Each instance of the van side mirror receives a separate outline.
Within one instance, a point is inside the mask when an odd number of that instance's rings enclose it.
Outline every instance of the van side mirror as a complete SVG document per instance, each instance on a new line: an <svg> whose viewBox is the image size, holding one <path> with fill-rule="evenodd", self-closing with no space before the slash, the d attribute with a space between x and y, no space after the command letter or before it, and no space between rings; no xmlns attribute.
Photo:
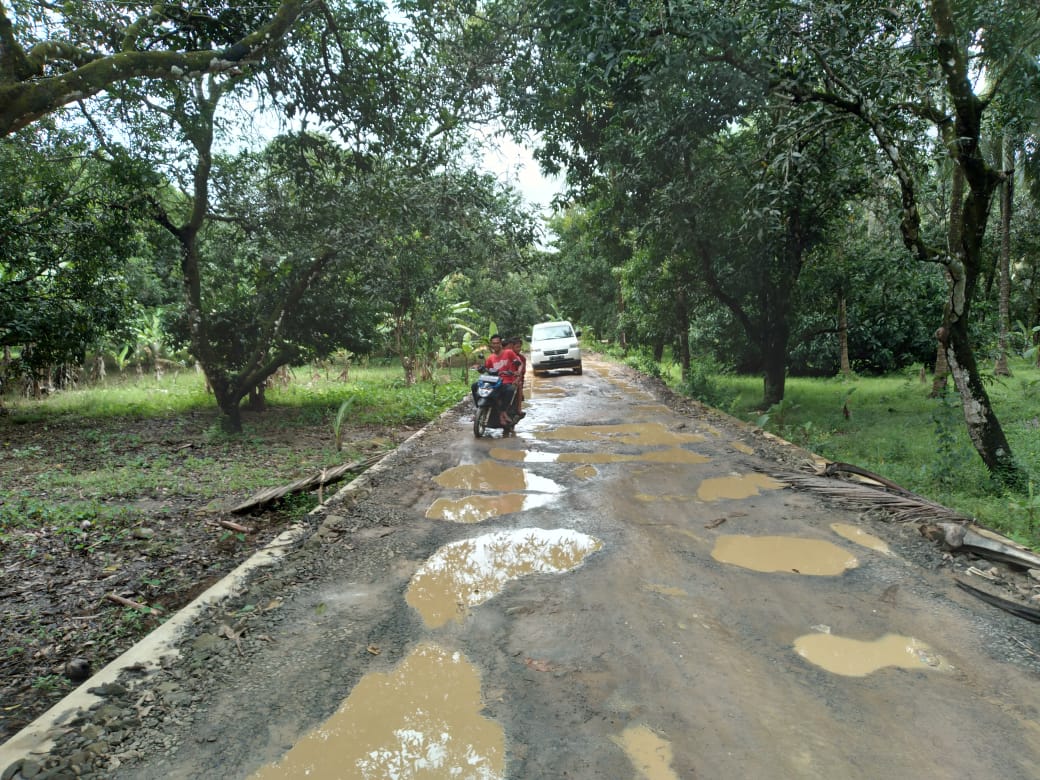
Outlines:
<svg viewBox="0 0 1040 780"><path fill-rule="evenodd" d="M575 336L579 338L581 337L581 333L583 333L579 330L575 331Z"/></svg>

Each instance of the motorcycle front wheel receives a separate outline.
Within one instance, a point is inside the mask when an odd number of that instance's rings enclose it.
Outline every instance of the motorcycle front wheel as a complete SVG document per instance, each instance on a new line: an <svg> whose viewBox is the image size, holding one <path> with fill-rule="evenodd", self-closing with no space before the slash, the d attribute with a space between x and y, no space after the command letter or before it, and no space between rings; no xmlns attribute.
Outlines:
<svg viewBox="0 0 1040 780"><path fill-rule="evenodd" d="M477 409L474 415L473 424L473 430L475 437L480 438L485 434L492 409L490 405Z"/></svg>

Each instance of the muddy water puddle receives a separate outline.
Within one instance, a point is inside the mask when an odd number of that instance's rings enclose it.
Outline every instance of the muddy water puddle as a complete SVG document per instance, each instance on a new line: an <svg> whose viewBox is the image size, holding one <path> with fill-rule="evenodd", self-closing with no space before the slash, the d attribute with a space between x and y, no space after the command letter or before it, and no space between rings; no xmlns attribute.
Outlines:
<svg viewBox="0 0 1040 780"><path fill-rule="evenodd" d="M485 535L452 543L441 548L422 565L412 578L406 593L406 602L419 612L428 627L437 628L453 620L460 620L471 607L481 604L498 594L510 581L532 574L565 572L579 567L588 555L600 549L603 544L596 538L566 529L525 528Z"/></svg>
<svg viewBox="0 0 1040 780"><path fill-rule="evenodd" d="M860 545L881 553L888 555L892 554L890 548L886 542L874 535L853 524L843 523L833 523L829 526L834 532L846 539Z"/></svg>
<svg viewBox="0 0 1040 780"><path fill-rule="evenodd" d="M489 459L478 464L465 464L451 468L434 477L434 481L439 485L446 488L490 492L507 492L527 490L546 493L559 493L564 489L559 484L518 467L505 465Z"/></svg>
<svg viewBox="0 0 1040 780"><path fill-rule="evenodd" d="M391 672L372 673L362 678L336 713L324 725L300 739L280 761L257 772L251 780L277 780L306 777L310 780L409 778L476 778L490 780L504 777L505 751L503 728L481 714L480 672L459 652L451 652L429 642L419 646Z"/></svg>
<svg viewBox="0 0 1040 780"><path fill-rule="evenodd" d="M678 780L678 776L672 768L673 752L671 743L657 734L646 726L640 725L627 728L620 736L611 737L613 741L622 748L630 760L639 780Z"/></svg>
<svg viewBox="0 0 1040 780"><path fill-rule="evenodd" d="M698 488L697 497L703 501L736 500L758 495L764 490L774 490L783 488L784 484L763 474L756 473L704 479Z"/></svg>
<svg viewBox="0 0 1040 780"><path fill-rule="evenodd" d="M540 431L535 434L536 438L544 440L554 440L612 442L637 446L666 446L677 447L686 443L704 442L704 437L696 433L683 433L673 432L661 423L646 422L609 425L579 426L563 426L547 431Z"/></svg>
<svg viewBox="0 0 1040 780"><path fill-rule="evenodd" d="M498 495L473 495L458 499L439 498L427 510L426 515L427 519L437 519L466 524L481 522L488 519L531 509L546 505L556 500L554 495L542 493L536 494L509 493Z"/></svg>
<svg viewBox="0 0 1040 780"><path fill-rule="evenodd" d="M679 447L672 447L667 449L655 450L638 454L620 454L599 452L583 453L554 453L530 450L515 450L503 448L492 448L489 453L492 458L517 462L550 462L598 464L629 462L640 462L678 464L697 464L709 462L710 458Z"/></svg>
<svg viewBox="0 0 1040 780"><path fill-rule="evenodd" d="M857 557L829 541L796 537L732 535L724 535L717 539L711 556L718 561L761 572L789 572L814 576L836 576L858 565Z"/></svg>
<svg viewBox="0 0 1040 780"><path fill-rule="evenodd" d="M951 670L951 665L926 644L911 637L889 634L872 641L865 641L823 633L817 633L799 637L794 644L796 652L810 662L832 673L847 676L862 677L886 667L929 670Z"/></svg>

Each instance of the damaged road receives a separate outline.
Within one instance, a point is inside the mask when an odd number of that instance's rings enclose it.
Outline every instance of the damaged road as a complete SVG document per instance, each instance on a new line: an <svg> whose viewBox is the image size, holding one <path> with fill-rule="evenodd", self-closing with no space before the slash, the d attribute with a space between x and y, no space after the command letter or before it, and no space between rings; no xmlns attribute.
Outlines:
<svg viewBox="0 0 1040 780"><path fill-rule="evenodd" d="M61 776L120 778L404 778L983 777L1040 777L1040 714L1037 710L1040 628L981 601L956 586L958 564L908 522L887 522L768 476L770 471L806 468L808 455L725 417L644 386L617 366L589 361L583 376L554 375L529 381L528 415L514 437L474 439L465 405L444 416L327 503L206 603L195 604L181 626L106 677L88 680L75 703L0 748L2 778Z"/></svg>

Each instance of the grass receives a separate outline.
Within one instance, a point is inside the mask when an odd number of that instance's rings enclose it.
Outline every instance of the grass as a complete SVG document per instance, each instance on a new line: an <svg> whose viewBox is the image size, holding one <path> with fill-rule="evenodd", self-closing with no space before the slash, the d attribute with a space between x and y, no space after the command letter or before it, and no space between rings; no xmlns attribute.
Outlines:
<svg viewBox="0 0 1040 780"><path fill-rule="evenodd" d="M303 475L286 473L286 463L302 470L341 463L393 445L381 439L343 442L345 430L372 428L387 430L424 424L464 396L467 388L456 373L441 372L433 381L406 386L397 364L373 361L365 366L352 366L349 383L336 378L338 370L299 369L290 384L266 389L267 410L259 415L245 414L242 435L229 437L219 426L219 412L200 375L188 370L157 380L150 376L110 377L105 384L57 393L41 401L7 396L4 401L8 414L0 431L0 482L0 534L17 527L49 526L74 537L85 521L115 534L141 520L132 502L138 498L165 499L179 495L214 501L233 493L247 493ZM312 506L287 501L285 508L304 515Z"/></svg>
<svg viewBox="0 0 1040 780"><path fill-rule="evenodd" d="M784 402L769 410L761 411L762 377L713 374L710 379L713 405L741 419L746 420L833 461L849 462L884 476L906 488L976 518L978 522L1037 549L1040 544L1040 369L1025 360L1012 361L1012 378L989 377L987 391L1017 460L1033 478L1027 495L1010 494L991 478L969 439L958 395L950 382L946 398L930 399L931 377L922 383L918 369L888 376L819 379L788 378ZM666 381L675 386L680 385L677 366L663 366Z"/></svg>

